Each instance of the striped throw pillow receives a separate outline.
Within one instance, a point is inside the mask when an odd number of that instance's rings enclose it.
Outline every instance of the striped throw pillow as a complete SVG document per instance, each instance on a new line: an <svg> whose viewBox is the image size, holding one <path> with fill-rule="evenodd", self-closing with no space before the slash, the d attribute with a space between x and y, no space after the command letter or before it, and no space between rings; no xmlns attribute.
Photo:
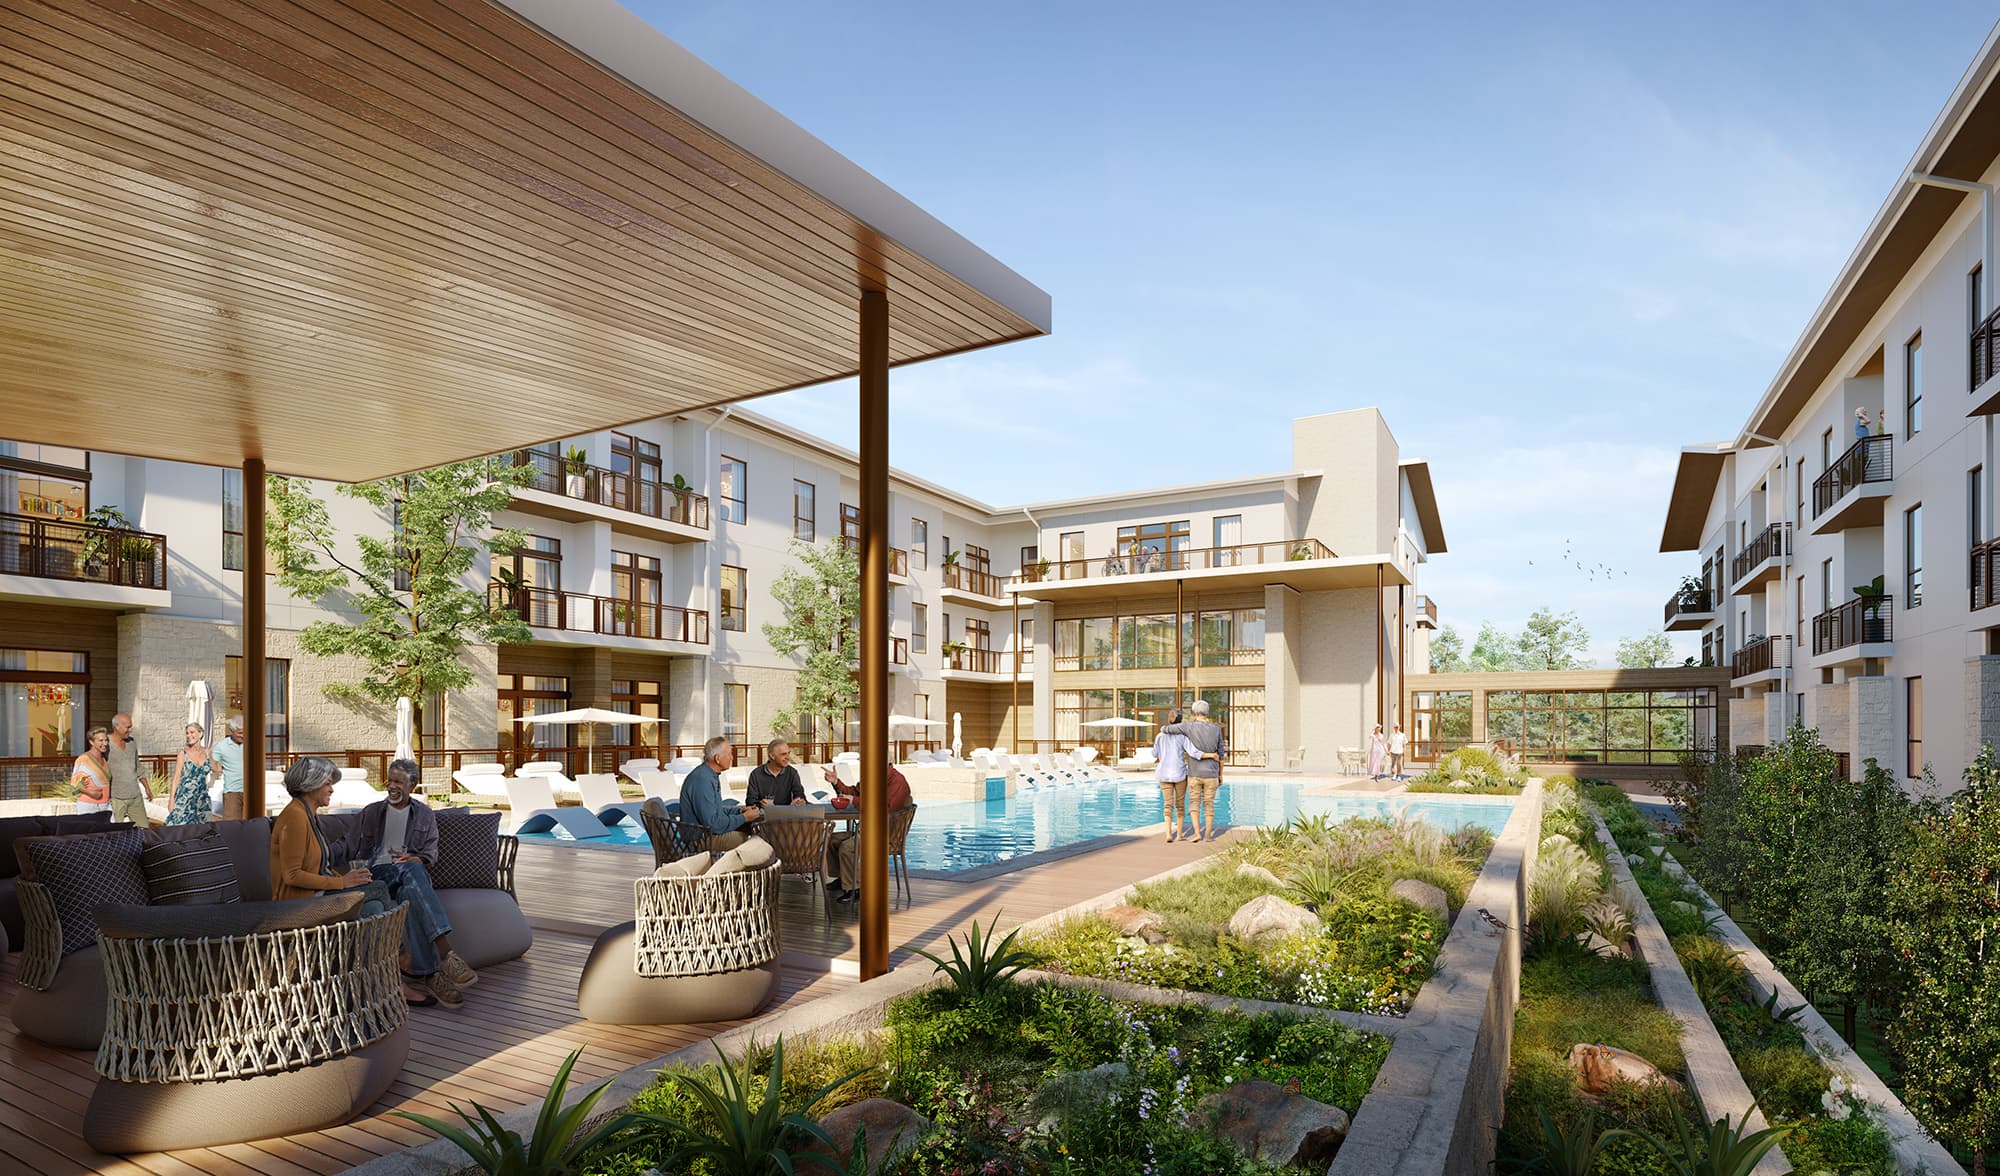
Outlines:
<svg viewBox="0 0 2000 1176"><path fill-rule="evenodd" d="M202 837L153 844L143 849L139 865L144 876L150 905L203 905L241 902L235 867L228 847L219 835L212 833Z"/></svg>

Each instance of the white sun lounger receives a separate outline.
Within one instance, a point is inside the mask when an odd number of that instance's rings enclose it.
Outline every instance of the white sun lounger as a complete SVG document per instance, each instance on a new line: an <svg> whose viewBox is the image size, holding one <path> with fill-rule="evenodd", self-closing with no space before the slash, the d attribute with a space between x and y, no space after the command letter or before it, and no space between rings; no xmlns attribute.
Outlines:
<svg viewBox="0 0 2000 1176"><path fill-rule="evenodd" d="M357 810L375 802L388 799L386 791L372 788L367 784L366 769L342 769L341 774L334 784L329 803L329 808Z"/></svg>
<svg viewBox="0 0 2000 1176"><path fill-rule="evenodd" d="M536 774L503 778L502 782L511 807L511 820L508 832L513 834L548 832L559 825L577 839L609 836L609 830L594 814L582 807L561 807L556 804L550 776Z"/></svg>
<svg viewBox="0 0 2000 1176"><path fill-rule="evenodd" d="M497 762L466 764L452 772L451 777L454 783L471 793L492 793L506 774L506 765Z"/></svg>
<svg viewBox="0 0 2000 1176"><path fill-rule="evenodd" d="M558 761L533 761L521 765L516 771L516 775L534 775L561 774L564 770L563 764Z"/></svg>
<svg viewBox="0 0 2000 1176"><path fill-rule="evenodd" d="M1157 762L1151 747L1143 747L1136 750L1133 756L1127 757L1118 761L1118 767L1151 771L1155 767Z"/></svg>
<svg viewBox="0 0 2000 1176"><path fill-rule="evenodd" d="M661 765L657 759L653 758L627 760L620 764L619 773L635 783L640 783L640 773L659 769Z"/></svg>
<svg viewBox="0 0 2000 1176"><path fill-rule="evenodd" d="M607 827L628 819L636 823L643 801L629 801L622 795L615 776L607 773L581 775L576 780L576 786L582 798L584 808L591 810Z"/></svg>
<svg viewBox="0 0 2000 1176"><path fill-rule="evenodd" d="M1115 779L1118 773L1104 765L1096 763L1098 753L1095 747L1079 746L1073 753L1074 760L1082 771L1091 779L1100 780Z"/></svg>

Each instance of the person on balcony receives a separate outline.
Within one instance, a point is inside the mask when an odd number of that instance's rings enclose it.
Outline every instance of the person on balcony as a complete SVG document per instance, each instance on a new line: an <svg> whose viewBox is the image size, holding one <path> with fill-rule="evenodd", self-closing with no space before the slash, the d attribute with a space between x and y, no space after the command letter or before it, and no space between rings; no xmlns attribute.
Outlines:
<svg viewBox="0 0 2000 1176"><path fill-rule="evenodd" d="M76 812L81 813L108 811L110 807L110 787L107 761L110 733L107 727L97 726L87 732L85 750L74 762L71 781L77 785Z"/></svg>
<svg viewBox="0 0 2000 1176"><path fill-rule="evenodd" d="M747 827L762 818L762 810L757 804L739 807L734 799L722 796L720 774L733 766L733 748L726 736L715 736L705 743L702 763L689 772L682 785L679 804L681 817L702 826L708 833L708 849L719 852L735 848L747 840L751 832Z"/></svg>
<svg viewBox="0 0 2000 1176"><path fill-rule="evenodd" d="M829 836L822 864L835 901L845 904L858 903L861 891L860 839L857 831L850 829L833 833ZM892 763L888 768L886 796L888 811L892 814L910 805L914 801L907 779ZM823 769L824 780L839 794L859 802L860 788L841 781L833 767L826 765Z"/></svg>
<svg viewBox="0 0 2000 1176"><path fill-rule="evenodd" d="M212 772L209 753L205 743L205 730L200 723L188 723L185 728L186 743L176 758L170 810L164 822L169 825L208 823L214 819L208 789Z"/></svg>
<svg viewBox="0 0 2000 1176"><path fill-rule="evenodd" d="M1855 410L1856 420L1854 430L1854 435L1857 440L1865 439L1870 433L1870 417L1865 408L1858 408Z"/></svg>

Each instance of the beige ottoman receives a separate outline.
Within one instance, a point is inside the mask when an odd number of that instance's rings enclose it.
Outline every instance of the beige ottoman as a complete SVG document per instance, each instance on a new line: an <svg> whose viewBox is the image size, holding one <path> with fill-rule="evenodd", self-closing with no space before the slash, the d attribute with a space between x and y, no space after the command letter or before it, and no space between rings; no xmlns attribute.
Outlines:
<svg viewBox="0 0 2000 1176"><path fill-rule="evenodd" d="M694 877L642 878L634 881L636 920L607 929L597 940L579 978L578 1009L586 1019L609 1024L677 1024L739 1019L757 1012L774 996L778 987L777 901L781 863L774 859L754 870Z"/></svg>

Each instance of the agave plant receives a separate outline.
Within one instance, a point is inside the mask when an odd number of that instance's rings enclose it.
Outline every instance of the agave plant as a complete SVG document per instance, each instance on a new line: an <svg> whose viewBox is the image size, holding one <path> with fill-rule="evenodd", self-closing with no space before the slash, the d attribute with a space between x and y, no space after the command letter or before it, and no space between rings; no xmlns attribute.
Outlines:
<svg viewBox="0 0 2000 1176"><path fill-rule="evenodd" d="M797 1150L818 1143L830 1154L835 1149L829 1134L812 1118L812 1111L836 1091L867 1071L859 1069L822 1087L796 1108L786 1109L783 1097L784 1044L782 1038L775 1041L761 1096L756 1098L756 1080L747 1054L740 1066L722 1056L718 1079L712 1084L698 1075L678 1072L668 1074L699 1106L707 1122L688 1122L654 1114L636 1117L665 1129L679 1146L659 1167L663 1171L686 1171L693 1161L705 1161L716 1176L769 1176L796 1171ZM815 1162L837 1173L847 1170L821 1154Z"/></svg>
<svg viewBox="0 0 2000 1176"><path fill-rule="evenodd" d="M463 1128L428 1116L400 1111L395 1114L429 1129L456 1144L482 1173L510 1176L568 1176L581 1170L582 1158L593 1149L628 1131L641 1117L629 1114L617 1115L587 1131L582 1130L609 1083L600 1084L565 1112L561 1107L572 1068L581 1052L581 1048L567 1055L543 1100L532 1138L525 1141L519 1133L506 1129L491 1111L475 1101L470 1113L453 1103L452 1110L463 1121Z"/></svg>
<svg viewBox="0 0 2000 1176"><path fill-rule="evenodd" d="M1012 977L1035 962L1032 952L1014 946L1019 933L1018 927L996 944L991 937L1000 917L997 912L990 924L983 931L975 918L965 938L965 948L962 953L957 937L948 938L952 959L947 961L928 951L916 949L916 953L934 964L937 971L944 974L961 994L982 999L1011 981Z"/></svg>
<svg viewBox="0 0 2000 1176"><path fill-rule="evenodd" d="M1749 1118L1747 1113L1740 1123L1726 1115L1717 1119L1704 1130L1693 1129L1685 1119L1677 1115L1674 1120L1675 1136L1669 1141L1644 1131L1635 1133L1662 1157L1673 1176L1751 1176L1758 1164L1796 1124L1779 1124L1751 1134L1743 1133Z"/></svg>
<svg viewBox="0 0 2000 1176"><path fill-rule="evenodd" d="M1604 1147L1618 1138L1632 1136L1633 1132L1619 1128L1598 1130L1594 1111L1586 1113L1573 1132L1566 1132L1544 1107L1538 1105L1536 1109L1542 1132L1541 1149L1537 1154L1515 1163L1511 1171L1522 1174L1532 1173L1553 1176L1592 1176Z"/></svg>
<svg viewBox="0 0 2000 1176"><path fill-rule="evenodd" d="M1773 1024L1797 1023L1809 1004L1779 1005L1779 992L1774 988L1764 1001L1758 1006L1763 1016Z"/></svg>

